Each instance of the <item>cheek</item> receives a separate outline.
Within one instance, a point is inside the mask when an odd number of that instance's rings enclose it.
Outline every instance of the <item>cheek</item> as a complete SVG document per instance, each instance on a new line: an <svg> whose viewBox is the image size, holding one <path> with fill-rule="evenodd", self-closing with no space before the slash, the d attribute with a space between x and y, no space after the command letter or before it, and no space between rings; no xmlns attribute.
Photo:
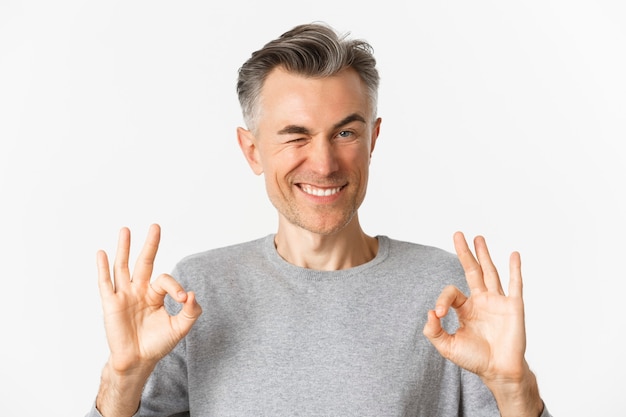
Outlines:
<svg viewBox="0 0 626 417"><path fill-rule="evenodd" d="M266 172L271 172L273 176L275 176L277 181L287 181L291 174L298 172L299 168L306 165L307 156L305 151L300 148L293 148L289 149L284 149L269 156L266 160L268 162L266 167L268 171Z"/></svg>
<svg viewBox="0 0 626 417"><path fill-rule="evenodd" d="M343 159L346 167L351 167L352 170L367 170L370 164L371 154L368 148L362 146L345 153Z"/></svg>
<svg viewBox="0 0 626 417"><path fill-rule="evenodd" d="M294 170L291 158L286 158L274 156L268 161L272 162L264 165L264 174L267 191L271 194L276 195L284 195L291 186L291 174Z"/></svg>

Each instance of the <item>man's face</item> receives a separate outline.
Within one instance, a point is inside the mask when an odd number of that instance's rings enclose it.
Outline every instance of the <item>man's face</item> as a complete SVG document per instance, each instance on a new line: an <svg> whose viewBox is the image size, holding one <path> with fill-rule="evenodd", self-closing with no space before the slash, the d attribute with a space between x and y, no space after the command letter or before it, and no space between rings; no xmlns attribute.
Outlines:
<svg viewBox="0 0 626 417"><path fill-rule="evenodd" d="M293 225L318 234L327 235L340 230L352 220L365 196L371 155L379 131L380 119L373 121L366 88L355 70L345 70L336 76L324 78L308 78L279 69L270 72L263 86L260 99L260 115L256 133L240 130L239 139L250 164L257 174L264 174L269 198L278 211L281 228Z"/></svg>

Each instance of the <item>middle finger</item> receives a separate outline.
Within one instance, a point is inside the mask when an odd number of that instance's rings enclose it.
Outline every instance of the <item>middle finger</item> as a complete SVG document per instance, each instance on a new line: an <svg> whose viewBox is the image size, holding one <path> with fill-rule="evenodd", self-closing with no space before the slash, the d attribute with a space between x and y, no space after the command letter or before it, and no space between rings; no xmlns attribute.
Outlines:
<svg viewBox="0 0 626 417"><path fill-rule="evenodd" d="M456 232L454 235L454 244L457 255L464 270L467 282L471 293L477 293L487 291L483 277L483 273L481 266L475 258L470 249L462 232Z"/></svg>
<svg viewBox="0 0 626 417"><path fill-rule="evenodd" d="M500 294L504 294L503 288L500 279L499 275L488 250L485 239L481 236L477 236L474 240L474 245L476 254L483 273L483 279L488 291L497 292Z"/></svg>

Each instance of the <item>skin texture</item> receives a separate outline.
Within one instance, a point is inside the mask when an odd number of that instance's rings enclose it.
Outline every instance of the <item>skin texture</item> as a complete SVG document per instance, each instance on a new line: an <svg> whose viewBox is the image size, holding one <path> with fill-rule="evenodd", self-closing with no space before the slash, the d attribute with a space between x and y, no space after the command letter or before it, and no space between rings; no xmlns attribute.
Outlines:
<svg viewBox="0 0 626 417"><path fill-rule="evenodd" d="M354 70L345 70L333 77L321 78L309 78L289 73L279 68L268 75L261 93L262 116L255 134L242 128L238 129L238 138L241 149L254 173L264 175L268 196L278 212L279 224L276 240L277 249L284 258L296 265L324 270L346 268L366 262L375 256L377 245L376 240L364 234L359 225L357 211L365 197L371 158L380 129L381 119L372 120L366 88ZM298 248L298 253L292 252L293 248Z"/></svg>
<svg viewBox="0 0 626 417"><path fill-rule="evenodd" d="M377 240L362 231L357 212L365 197L371 159L380 130L381 119L373 119L365 88L357 74L350 69L328 78L307 78L277 68L269 74L261 92L260 124L254 132L239 128L236 136L243 153L255 175L264 175L268 195L277 210L279 221L275 242L278 253L290 263L307 268L330 270L350 268L371 260L378 251ZM539 417L543 407L535 378L524 358L526 344L520 256L515 252L511 255L509 294L505 294L483 237L474 239L475 257L461 232L454 234L455 248L465 272L470 291L468 296L454 287L445 287L429 316L423 332L441 354L458 365L479 375L495 396L502 416ZM187 292L170 275L161 275L151 282L152 269L160 238L160 228L152 225L132 275L128 266L130 231L121 229L112 277L106 253L98 252L98 274L107 336L111 354L104 369L96 406L105 417L133 415L139 406L141 391L154 366L186 335L202 311L192 292ZM455 334L448 334L441 328L441 320L452 308L458 314L461 326ZM163 303L166 293L182 304L182 311L171 318L164 309Z"/></svg>

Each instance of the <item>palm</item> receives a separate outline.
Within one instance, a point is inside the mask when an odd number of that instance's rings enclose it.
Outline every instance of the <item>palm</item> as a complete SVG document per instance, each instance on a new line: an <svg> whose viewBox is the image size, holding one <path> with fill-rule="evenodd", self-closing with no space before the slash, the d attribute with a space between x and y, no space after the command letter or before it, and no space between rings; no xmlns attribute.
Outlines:
<svg viewBox="0 0 626 417"><path fill-rule="evenodd" d="M474 373L488 377L501 374L509 368L511 361L524 355L525 343L523 335L523 319L520 323L520 317L523 317L523 306L513 300L503 296L487 294L477 294L471 296L457 311L460 327L454 336L450 358L460 366Z"/></svg>

